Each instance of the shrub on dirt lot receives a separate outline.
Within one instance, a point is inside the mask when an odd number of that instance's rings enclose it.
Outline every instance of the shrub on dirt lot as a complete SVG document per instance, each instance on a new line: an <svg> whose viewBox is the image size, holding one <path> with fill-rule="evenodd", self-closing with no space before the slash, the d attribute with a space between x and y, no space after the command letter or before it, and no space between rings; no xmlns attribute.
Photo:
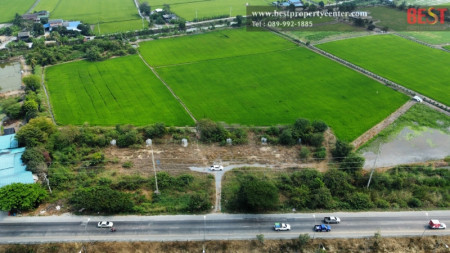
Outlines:
<svg viewBox="0 0 450 253"><path fill-rule="evenodd" d="M327 124L324 122L320 120L314 120L312 123L312 127L314 128L314 132L325 132L328 128Z"/></svg>
<svg viewBox="0 0 450 253"><path fill-rule="evenodd" d="M324 160L326 157L327 153L325 147L322 146L322 147L317 148L315 152L313 154L314 158L315 158L320 161L320 160Z"/></svg>
<svg viewBox="0 0 450 253"><path fill-rule="evenodd" d="M421 202L419 199L412 197L414 198L411 198L408 202L408 206L414 208L420 207L423 206L422 200Z"/></svg>
<svg viewBox="0 0 450 253"><path fill-rule="evenodd" d="M355 172L356 171L361 170L364 164L365 160L363 157L352 152L349 155L343 159L340 165L341 170L342 169L345 169L351 172Z"/></svg>
<svg viewBox="0 0 450 253"><path fill-rule="evenodd" d="M146 179L137 175L133 176L125 176L120 179L113 187L114 189L123 190L136 190L140 188L148 182L148 179Z"/></svg>
<svg viewBox="0 0 450 253"><path fill-rule="evenodd" d="M140 139L136 130L131 130L127 132L119 135L117 142L117 146L122 148L131 146L140 142Z"/></svg>
<svg viewBox="0 0 450 253"><path fill-rule="evenodd" d="M37 207L48 196L47 191L42 188L40 184L32 184L14 183L0 188L0 210L9 211L13 209L16 209L24 211L33 209Z"/></svg>
<svg viewBox="0 0 450 253"><path fill-rule="evenodd" d="M182 174L176 178L176 184L181 187L189 185L192 181L193 183L194 177L192 175L188 174Z"/></svg>
<svg viewBox="0 0 450 253"><path fill-rule="evenodd" d="M288 128L283 130L279 138L279 143L282 145L290 146L295 144L295 140L292 136L292 130Z"/></svg>
<svg viewBox="0 0 450 253"><path fill-rule="evenodd" d="M209 210L211 203L207 194L203 192L199 193L194 193L189 196L189 199L187 207L187 211L192 213L196 213L204 211Z"/></svg>
<svg viewBox="0 0 450 253"><path fill-rule="evenodd" d="M75 191L70 198L70 203L77 209L85 208L87 211L94 212L115 213L128 212L132 211L134 205L131 199L131 195L126 193L120 192L104 186L97 186L93 187L80 188Z"/></svg>
<svg viewBox="0 0 450 253"><path fill-rule="evenodd" d="M220 125L208 119L203 119L197 122L197 129L199 130L200 134L200 140L204 142L210 143L215 142L220 142L225 140L227 136L227 131Z"/></svg>
<svg viewBox="0 0 450 253"><path fill-rule="evenodd" d="M300 158L305 160L309 158L310 152L308 148L304 146L301 149L299 154Z"/></svg>
<svg viewBox="0 0 450 253"><path fill-rule="evenodd" d="M279 128L275 126L271 126L266 130L266 134L273 136L279 136L280 132L281 132Z"/></svg>
<svg viewBox="0 0 450 253"><path fill-rule="evenodd" d="M335 160L340 161L341 161L346 157L349 155L353 148L353 146L343 141L339 140L336 141L335 147L331 152Z"/></svg>
<svg viewBox="0 0 450 253"><path fill-rule="evenodd" d="M352 208L356 210L362 210L367 209L373 207L373 204L371 200L369 195L365 193L359 192L357 192L350 195L348 201Z"/></svg>
<svg viewBox="0 0 450 253"><path fill-rule="evenodd" d="M54 191L56 189L61 190L65 190L71 187L72 183L71 182L74 178L73 174L69 169L65 168L50 168L48 171L48 176L50 185Z"/></svg>
<svg viewBox="0 0 450 253"><path fill-rule="evenodd" d="M123 169L124 168L132 168L134 166L133 162L129 161L125 162L122 164Z"/></svg>
<svg viewBox="0 0 450 253"><path fill-rule="evenodd" d="M230 137L232 140L233 144L239 145L240 144L244 144L248 142L247 137L247 133L244 129L240 128L230 129Z"/></svg>
<svg viewBox="0 0 450 253"><path fill-rule="evenodd" d="M255 212L263 212L276 209L278 205L279 201L278 190L272 182L263 180L252 176L247 176L241 183L239 192L238 197L239 209L244 211Z"/></svg>
<svg viewBox="0 0 450 253"><path fill-rule="evenodd" d="M26 149L21 158L23 163L27 166L27 170L28 170L34 173L37 173L45 167L46 169L45 159L43 153L44 149L41 147L32 147L34 148L30 148Z"/></svg>
<svg viewBox="0 0 450 253"><path fill-rule="evenodd" d="M164 123L156 123L153 125L149 126L144 129L144 132L145 138L149 138L151 139L158 138L162 138L167 132L166 128Z"/></svg>
<svg viewBox="0 0 450 253"><path fill-rule="evenodd" d="M310 136L309 141L310 145L315 146L313 147L318 147L322 146L322 144L324 140L324 138L323 133L315 133Z"/></svg>

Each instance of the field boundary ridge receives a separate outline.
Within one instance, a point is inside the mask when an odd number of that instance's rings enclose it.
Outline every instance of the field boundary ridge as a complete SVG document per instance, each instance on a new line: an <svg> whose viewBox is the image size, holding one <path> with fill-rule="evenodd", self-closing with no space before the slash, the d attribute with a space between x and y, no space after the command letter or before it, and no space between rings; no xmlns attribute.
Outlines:
<svg viewBox="0 0 450 253"><path fill-rule="evenodd" d="M154 68L149 65L142 56L140 52L138 50L138 54L140 58L143 62L154 74L164 85L171 93L175 99L176 99L189 115L196 124L198 122L192 113L183 102L175 93L170 87L159 75L154 69Z"/></svg>

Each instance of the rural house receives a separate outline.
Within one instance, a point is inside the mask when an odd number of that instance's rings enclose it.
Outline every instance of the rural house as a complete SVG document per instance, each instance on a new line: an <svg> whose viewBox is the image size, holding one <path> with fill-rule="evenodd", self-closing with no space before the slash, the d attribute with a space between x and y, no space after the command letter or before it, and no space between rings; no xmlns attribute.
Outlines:
<svg viewBox="0 0 450 253"><path fill-rule="evenodd" d="M18 148L18 143L15 138L15 134L0 136L0 187L2 187L14 183L35 183L31 172L26 170L26 166L22 162L21 158L26 148Z"/></svg>

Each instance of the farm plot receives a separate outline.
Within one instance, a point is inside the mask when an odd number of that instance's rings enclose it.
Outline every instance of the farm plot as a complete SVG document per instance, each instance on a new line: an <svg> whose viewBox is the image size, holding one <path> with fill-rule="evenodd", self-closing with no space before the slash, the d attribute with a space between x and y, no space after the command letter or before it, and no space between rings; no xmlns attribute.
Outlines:
<svg viewBox="0 0 450 253"><path fill-rule="evenodd" d="M378 35L331 42L319 45L318 47L346 60L358 65L413 90L435 99L440 102L450 106L450 73L447 68L450 66L450 58L447 52L430 48L408 40L392 35Z"/></svg>
<svg viewBox="0 0 450 253"><path fill-rule="evenodd" d="M190 125L194 123L179 103L173 97L167 89L145 65L138 56L128 56L95 63L82 61L54 66L47 69L45 79L50 95L50 99L56 120L60 124L70 124L79 125L87 122L93 125L106 125L125 124L144 125L159 122L179 126Z"/></svg>
<svg viewBox="0 0 450 253"><path fill-rule="evenodd" d="M142 22L133 0L62 0L57 1L53 0L41 0L35 9L35 10L39 10L43 9L51 11L50 16L53 19L60 18L66 20L80 20L85 23L92 24L96 24L100 23L100 30L102 34L106 33L142 29ZM104 31L102 31L102 24L106 23ZM128 23L125 26L120 24L124 22Z"/></svg>
<svg viewBox="0 0 450 253"><path fill-rule="evenodd" d="M16 13L20 14L20 15L24 14L28 11L29 7L30 9L35 1L36 0L2 0L0 4L0 23L5 23L9 22L13 20Z"/></svg>
<svg viewBox="0 0 450 253"><path fill-rule="evenodd" d="M190 109L197 118L209 118L215 121L223 121L230 124L235 123L262 126L291 123L296 119L301 117L324 120L331 126L338 137L350 141L354 139L390 114L405 102L408 98L356 72L304 48L293 48L287 50L232 57L186 64L162 67L156 68L158 72Z"/></svg>
<svg viewBox="0 0 450 253"><path fill-rule="evenodd" d="M450 43L450 31L422 31L418 32L401 32L404 34L408 36L410 36L422 41L432 44L446 44Z"/></svg>
<svg viewBox="0 0 450 253"><path fill-rule="evenodd" d="M268 32L247 32L243 29L238 29L234 30L227 30L197 35L166 39L162 39L158 40L141 43L139 49L145 60L151 65L158 66L184 63L243 55L280 50L296 47L296 45L280 37Z"/></svg>
<svg viewBox="0 0 450 253"><path fill-rule="evenodd" d="M267 0L203 0L198 1L186 0L158 0L150 2L150 5L154 8L162 7L164 3L165 4L169 4L172 11L181 17L187 20L192 20L196 18L204 18L228 15L234 16L239 15L246 15L246 4L254 6L260 5L261 6L267 6L273 1Z"/></svg>

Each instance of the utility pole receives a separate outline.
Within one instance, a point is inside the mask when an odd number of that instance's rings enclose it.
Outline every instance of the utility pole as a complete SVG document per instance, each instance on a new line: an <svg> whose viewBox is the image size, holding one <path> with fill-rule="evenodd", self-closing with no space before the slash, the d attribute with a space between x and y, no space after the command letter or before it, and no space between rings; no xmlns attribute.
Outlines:
<svg viewBox="0 0 450 253"><path fill-rule="evenodd" d="M49 184L49 179L48 179L46 174L44 173L43 172L44 177L44 181L45 180L47 185L50 192L51 195L52 193L52 192L51 188Z"/></svg>
<svg viewBox="0 0 450 253"><path fill-rule="evenodd" d="M157 178L156 170L154 157L152 144L150 144L151 148L152 161L154 172L155 179L155 183L156 187L155 194L160 194L158 187L158 183Z"/></svg>
<svg viewBox="0 0 450 253"><path fill-rule="evenodd" d="M381 144L381 142L380 140L378 147L376 158L375 158L372 170L367 184L367 189L369 188L373 173L374 173L376 163L379 156Z"/></svg>

